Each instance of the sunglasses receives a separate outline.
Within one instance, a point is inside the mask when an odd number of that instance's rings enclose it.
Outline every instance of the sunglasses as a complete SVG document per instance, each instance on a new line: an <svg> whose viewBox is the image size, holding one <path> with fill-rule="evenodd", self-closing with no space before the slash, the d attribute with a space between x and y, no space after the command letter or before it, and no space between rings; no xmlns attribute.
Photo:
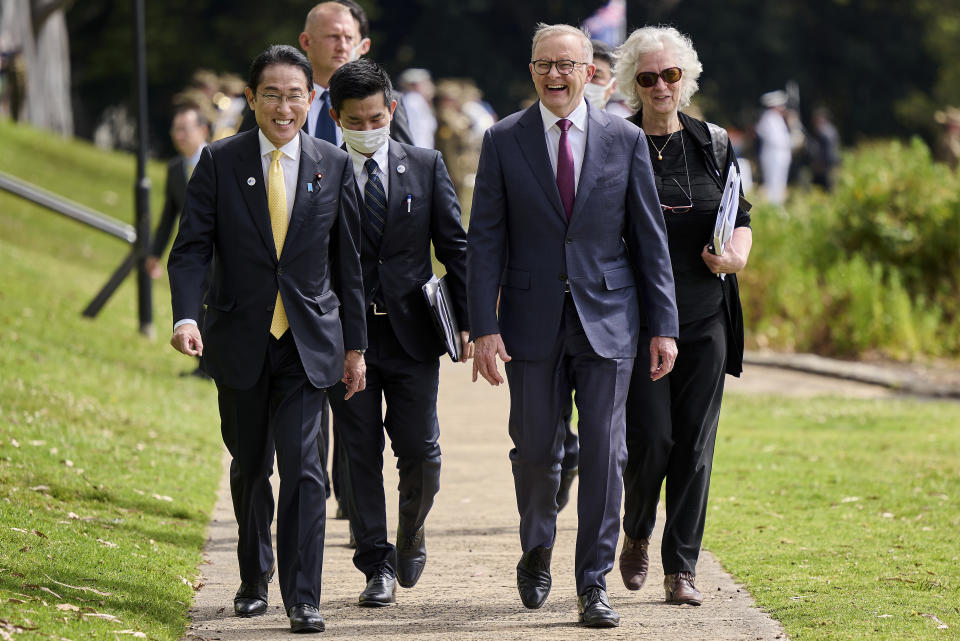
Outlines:
<svg viewBox="0 0 960 641"><path fill-rule="evenodd" d="M650 71L645 72L641 72L636 75L636 82L640 87L649 88L655 86L658 78L662 78L666 84L670 84L678 82L682 76L682 69L678 67L670 67L658 73Z"/></svg>

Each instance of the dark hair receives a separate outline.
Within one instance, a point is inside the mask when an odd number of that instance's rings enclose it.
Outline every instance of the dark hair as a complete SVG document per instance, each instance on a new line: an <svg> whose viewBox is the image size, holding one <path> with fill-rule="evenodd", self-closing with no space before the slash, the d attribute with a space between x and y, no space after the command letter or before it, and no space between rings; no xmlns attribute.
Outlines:
<svg viewBox="0 0 960 641"><path fill-rule="evenodd" d="M180 115L185 113L194 112L195 114L197 126L202 127L209 127L209 121L203 113L199 105L191 102L186 102L176 106L173 115L173 119Z"/></svg>
<svg viewBox="0 0 960 641"><path fill-rule="evenodd" d="M613 53L613 48L611 47L605 42L596 39L592 39L591 42L593 46L593 61L600 60L605 61L612 68L614 64Z"/></svg>
<svg viewBox="0 0 960 641"><path fill-rule="evenodd" d="M313 85L311 65L305 55L290 45L272 45L256 57L251 65L248 77L248 85L252 91L256 92L265 68L272 65L281 64L294 66L299 68L303 71L306 81L306 87L308 91L312 90Z"/></svg>
<svg viewBox="0 0 960 641"><path fill-rule="evenodd" d="M369 21L363 8L353 0L333 0L336 2L348 8L353 18L357 21L361 38L367 38L369 34Z"/></svg>
<svg viewBox="0 0 960 641"><path fill-rule="evenodd" d="M339 113L344 102L349 99L363 99L378 93L383 93L385 105L389 106L392 100L393 89L390 77L382 67L375 62L365 59L359 59L342 65L330 78L329 90L332 108Z"/></svg>

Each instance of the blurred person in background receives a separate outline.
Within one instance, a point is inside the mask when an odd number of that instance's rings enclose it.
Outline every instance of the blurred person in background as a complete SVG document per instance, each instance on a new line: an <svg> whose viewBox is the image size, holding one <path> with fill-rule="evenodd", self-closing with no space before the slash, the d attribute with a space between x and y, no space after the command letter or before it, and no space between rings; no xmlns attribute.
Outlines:
<svg viewBox="0 0 960 641"><path fill-rule="evenodd" d="M398 78L398 83L407 112L409 128L415 146L430 149L434 149L434 139L437 127L437 121L432 104L437 90L427 69L412 68L402 72Z"/></svg>
<svg viewBox="0 0 960 641"><path fill-rule="evenodd" d="M736 157L724 130L680 112L697 90L702 67L690 38L669 27L644 27L633 32L617 51L616 73L619 86L637 113L628 120L641 127L645 134L662 211L667 229L679 320L678 356L673 371L656 382L649 377L646 364L638 360L630 385L626 411L628 459L624 475L624 540L620 558L621 575L628 590L639 590L646 580L649 566L648 547L654 528L662 485L666 484L666 517L661 548L665 595L668 603L699 605L703 599L694 582L704 527L711 469L725 374L740 375L743 349L742 315L735 273L745 267L753 240L746 208L740 207L733 236L718 257L709 248L728 169Z"/></svg>
<svg viewBox="0 0 960 641"><path fill-rule="evenodd" d="M934 116L937 123L943 125L943 130L938 138L934 151L934 157L937 161L947 164L952 169L956 169L960 160L960 109L949 105L943 110L937 111Z"/></svg>
<svg viewBox="0 0 960 641"><path fill-rule="evenodd" d="M461 202L470 196L479 156L479 142L473 133L473 124L462 108L465 101L463 86L459 81L452 79L440 79L437 84L436 105L438 126L435 138L436 149L441 152Z"/></svg>
<svg viewBox="0 0 960 641"><path fill-rule="evenodd" d="M235 74L225 74L219 77L220 87L211 100L219 113L213 124L211 140L215 141L235 134L239 129L246 106L244 95L245 81Z"/></svg>
<svg viewBox="0 0 960 641"><path fill-rule="evenodd" d="M828 191L832 191L834 184L834 171L840 160L840 143L837 129L831 121L829 113L826 108L820 107L813 111L811 131L806 135L806 140L812 175L812 183L820 186Z"/></svg>
<svg viewBox="0 0 960 641"><path fill-rule="evenodd" d="M777 90L766 93L761 96L761 103L765 108L755 128L759 146L758 158L760 166L762 183L765 189L767 199L771 204L782 206L785 200L792 155L792 145L791 132L787 123L787 95L785 91Z"/></svg>

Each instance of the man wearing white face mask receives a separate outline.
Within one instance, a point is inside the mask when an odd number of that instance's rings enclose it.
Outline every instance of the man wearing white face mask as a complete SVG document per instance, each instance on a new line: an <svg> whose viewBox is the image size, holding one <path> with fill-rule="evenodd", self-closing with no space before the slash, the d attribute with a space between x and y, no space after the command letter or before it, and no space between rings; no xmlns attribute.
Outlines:
<svg viewBox="0 0 960 641"><path fill-rule="evenodd" d="M604 111L609 100L616 89L616 81L612 73L613 57L611 48L602 41L593 39L591 42L594 48L593 60L596 70L590 82L584 86L584 96L590 104Z"/></svg>
<svg viewBox="0 0 960 641"><path fill-rule="evenodd" d="M368 323L367 388L346 402L337 388L329 395L341 448L345 454L341 491L357 545L353 563L365 576L367 583L359 598L360 606L377 607L395 603L396 584L410 588L418 581L426 563L425 520L439 486L440 458L436 405L439 380L439 356L445 351L434 328L421 287L432 276L431 241L438 259L445 265L452 306L460 327L464 361L472 357L466 308L466 237L454 188L439 152L396 142L388 134L396 106L389 77L377 63L362 59L345 64L330 78L331 115L341 128L346 149L352 157L360 202L362 227L361 262ZM382 469L385 430L389 436L399 472L399 516L396 546L388 541Z"/></svg>

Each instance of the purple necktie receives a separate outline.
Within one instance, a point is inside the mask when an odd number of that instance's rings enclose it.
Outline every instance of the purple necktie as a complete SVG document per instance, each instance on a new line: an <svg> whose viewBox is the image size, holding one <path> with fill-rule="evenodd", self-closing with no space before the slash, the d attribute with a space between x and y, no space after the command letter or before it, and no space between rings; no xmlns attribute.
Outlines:
<svg viewBox="0 0 960 641"><path fill-rule="evenodd" d="M568 119L562 118L556 122L561 131L559 143L557 162L557 175L556 180L560 196L568 221L573 208L575 196L575 175L572 149L568 137L568 131L572 124Z"/></svg>

